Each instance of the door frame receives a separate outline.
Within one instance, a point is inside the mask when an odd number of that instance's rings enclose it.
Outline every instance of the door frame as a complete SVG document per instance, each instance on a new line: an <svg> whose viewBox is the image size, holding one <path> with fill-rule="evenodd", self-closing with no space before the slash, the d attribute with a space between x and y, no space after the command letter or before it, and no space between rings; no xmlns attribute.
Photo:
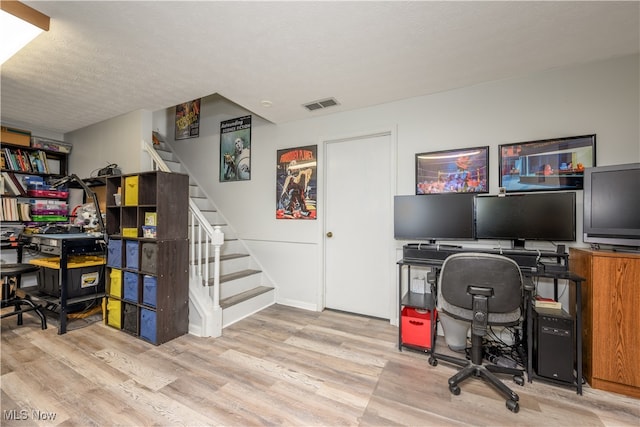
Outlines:
<svg viewBox="0 0 640 427"><path fill-rule="evenodd" d="M390 192L387 196L389 203L393 204L394 197L397 193L397 177L398 173L397 158L397 124L373 130L354 132L348 134L324 137L319 138L324 160L322 170L322 188L319 193L322 197L322 225L319 238L321 248L320 252L321 260L321 277L318 283L317 300L319 304L319 311L325 310L326 306L325 292L326 286L326 277L325 273L327 266L326 248L327 216L328 212L326 200L328 162L326 148L328 144L345 142L379 136L388 135L390 144L389 166L391 173L391 178ZM393 326L398 324L398 306L399 302L397 274L390 274L396 279L390 282L388 293L389 300L392 304L389 311L390 322ZM388 260L390 267L397 263L397 251L395 245L391 244L388 251ZM393 229L392 220L387 226L387 231L392 243Z"/></svg>

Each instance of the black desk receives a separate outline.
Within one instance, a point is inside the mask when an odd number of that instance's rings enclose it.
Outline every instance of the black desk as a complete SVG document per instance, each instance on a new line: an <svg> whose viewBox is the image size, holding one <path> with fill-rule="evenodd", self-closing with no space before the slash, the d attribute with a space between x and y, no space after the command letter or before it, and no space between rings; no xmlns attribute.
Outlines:
<svg viewBox="0 0 640 427"><path fill-rule="evenodd" d="M59 319L58 334L66 334L68 307L74 304L92 300L97 300L105 296L104 287L105 279L103 273L100 278L99 291L91 295L68 298L69 273L68 264L70 255L106 254L106 243L102 235L96 236L88 234L79 233L77 234L23 234L20 238L21 244L18 249L18 261L22 262L22 246L30 250L36 251L42 254L60 256L59 282L60 292L59 298L46 295L39 291L37 286L22 289L22 291L33 298L42 300L47 303L47 308L55 306L59 307Z"/></svg>
<svg viewBox="0 0 640 427"><path fill-rule="evenodd" d="M436 274L436 284L438 271L446 258L454 253L473 252L499 254L509 257L518 263L524 276L532 278L548 278L554 281L554 298L558 298L558 280L566 280L575 286L575 292L574 313L570 308L570 314L575 317L575 344L576 354L575 367L576 373L573 384L536 375L533 370L533 330L532 319L533 301L528 294L525 300L526 331L527 335L526 370L530 382L535 378L556 384L575 387L578 394L582 395L582 305L581 286L584 278L568 271L568 254L546 251L527 250L517 249L504 249L467 248L456 246L421 244L408 244L403 249L404 257L398 264L400 306L411 297L409 290L403 300L402 286L403 268L407 267L409 278L411 266L432 268ZM431 330L432 330L431 342L434 349L436 324L432 320ZM436 290L432 288L432 295L437 295ZM399 349L403 348L399 337ZM435 297L431 305L435 308Z"/></svg>

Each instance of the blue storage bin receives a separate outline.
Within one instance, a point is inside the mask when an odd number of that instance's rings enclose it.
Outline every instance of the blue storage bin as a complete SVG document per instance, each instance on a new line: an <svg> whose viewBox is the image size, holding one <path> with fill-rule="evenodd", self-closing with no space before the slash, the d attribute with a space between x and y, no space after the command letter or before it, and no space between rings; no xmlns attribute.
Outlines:
<svg viewBox="0 0 640 427"><path fill-rule="evenodd" d="M145 275L143 278L143 294L142 296L144 304L149 305L156 308L157 300L157 278L153 276Z"/></svg>
<svg viewBox="0 0 640 427"><path fill-rule="evenodd" d="M130 301L137 302L138 300L138 274L130 272L124 272L124 289L123 298Z"/></svg>
<svg viewBox="0 0 640 427"><path fill-rule="evenodd" d="M140 337L141 337L155 344L157 340L156 339L156 312L143 308L141 308L140 323Z"/></svg>
<svg viewBox="0 0 640 427"><path fill-rule="evenodd" d="M122 268L122 241L118 240L110 239L108 243L107 266L118 268Z"/></svg>
<svg viewBox="0 0 640 427"><path fill-rule="evenodd" d="M126 241L125 245L126 251L126 267L132 269L139 269L138 256L138 246L139 246L137 241Z"/></svg>

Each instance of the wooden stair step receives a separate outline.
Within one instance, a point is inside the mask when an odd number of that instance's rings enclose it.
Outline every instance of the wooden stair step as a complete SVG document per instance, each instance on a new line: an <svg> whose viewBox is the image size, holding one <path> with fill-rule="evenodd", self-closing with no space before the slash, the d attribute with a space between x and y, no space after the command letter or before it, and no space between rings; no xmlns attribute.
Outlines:
<svg viewBox="0 0 640 427"><path fill-rule="evenodd" d="M261 273L261 271L259 270L248 269L240 271L223 275L220 276L220 283L222 283L242 278ZM213 278L210 278L209 283L213 284Z"/></svg>
<svg viewBox="0 0 640 427"><path fill-rule="evenodd" d="M221 261L226 260L241 258L250 256L248 255L250 254L242 253L233 253L229 254L221 254L220 257Z"/></svg>
<svg viewBox="0 0 640 427"><path fill-rule="evenodd" d="M220 261L222 261L241 258L250 256L248 254L238 253L233 253L231 254L221 254L220 257ZM212 256L210 257L209 257L207 262L204 258L200 261L204 262L214 263L214 257ZM190 263L191 265L195 265L197 262L192 260Z"/></svg>
<svg viewBox="0 0 640 427"><path fill-rule="evenodd" d="M227 308L240 303L248 300L252 298L270 291L275 288L264 286L260 286L255 288L254 288L221 300L220 305L222 309Z"/></svg>

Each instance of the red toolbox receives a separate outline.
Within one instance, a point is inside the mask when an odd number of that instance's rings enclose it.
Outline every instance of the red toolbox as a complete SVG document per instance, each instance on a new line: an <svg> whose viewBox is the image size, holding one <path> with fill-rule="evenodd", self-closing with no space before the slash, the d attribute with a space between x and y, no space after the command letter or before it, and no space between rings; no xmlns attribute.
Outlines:
<svg viewBox="0 0 640 427"><path fill-rule="evenodd" d="M430 310L421 310L409 307L405 307L402 309L401 320L401 336L402 344L412 345L431 349L431 314ZM434 308L433 321L435 322L437 314L436 310Z"/></svg>

